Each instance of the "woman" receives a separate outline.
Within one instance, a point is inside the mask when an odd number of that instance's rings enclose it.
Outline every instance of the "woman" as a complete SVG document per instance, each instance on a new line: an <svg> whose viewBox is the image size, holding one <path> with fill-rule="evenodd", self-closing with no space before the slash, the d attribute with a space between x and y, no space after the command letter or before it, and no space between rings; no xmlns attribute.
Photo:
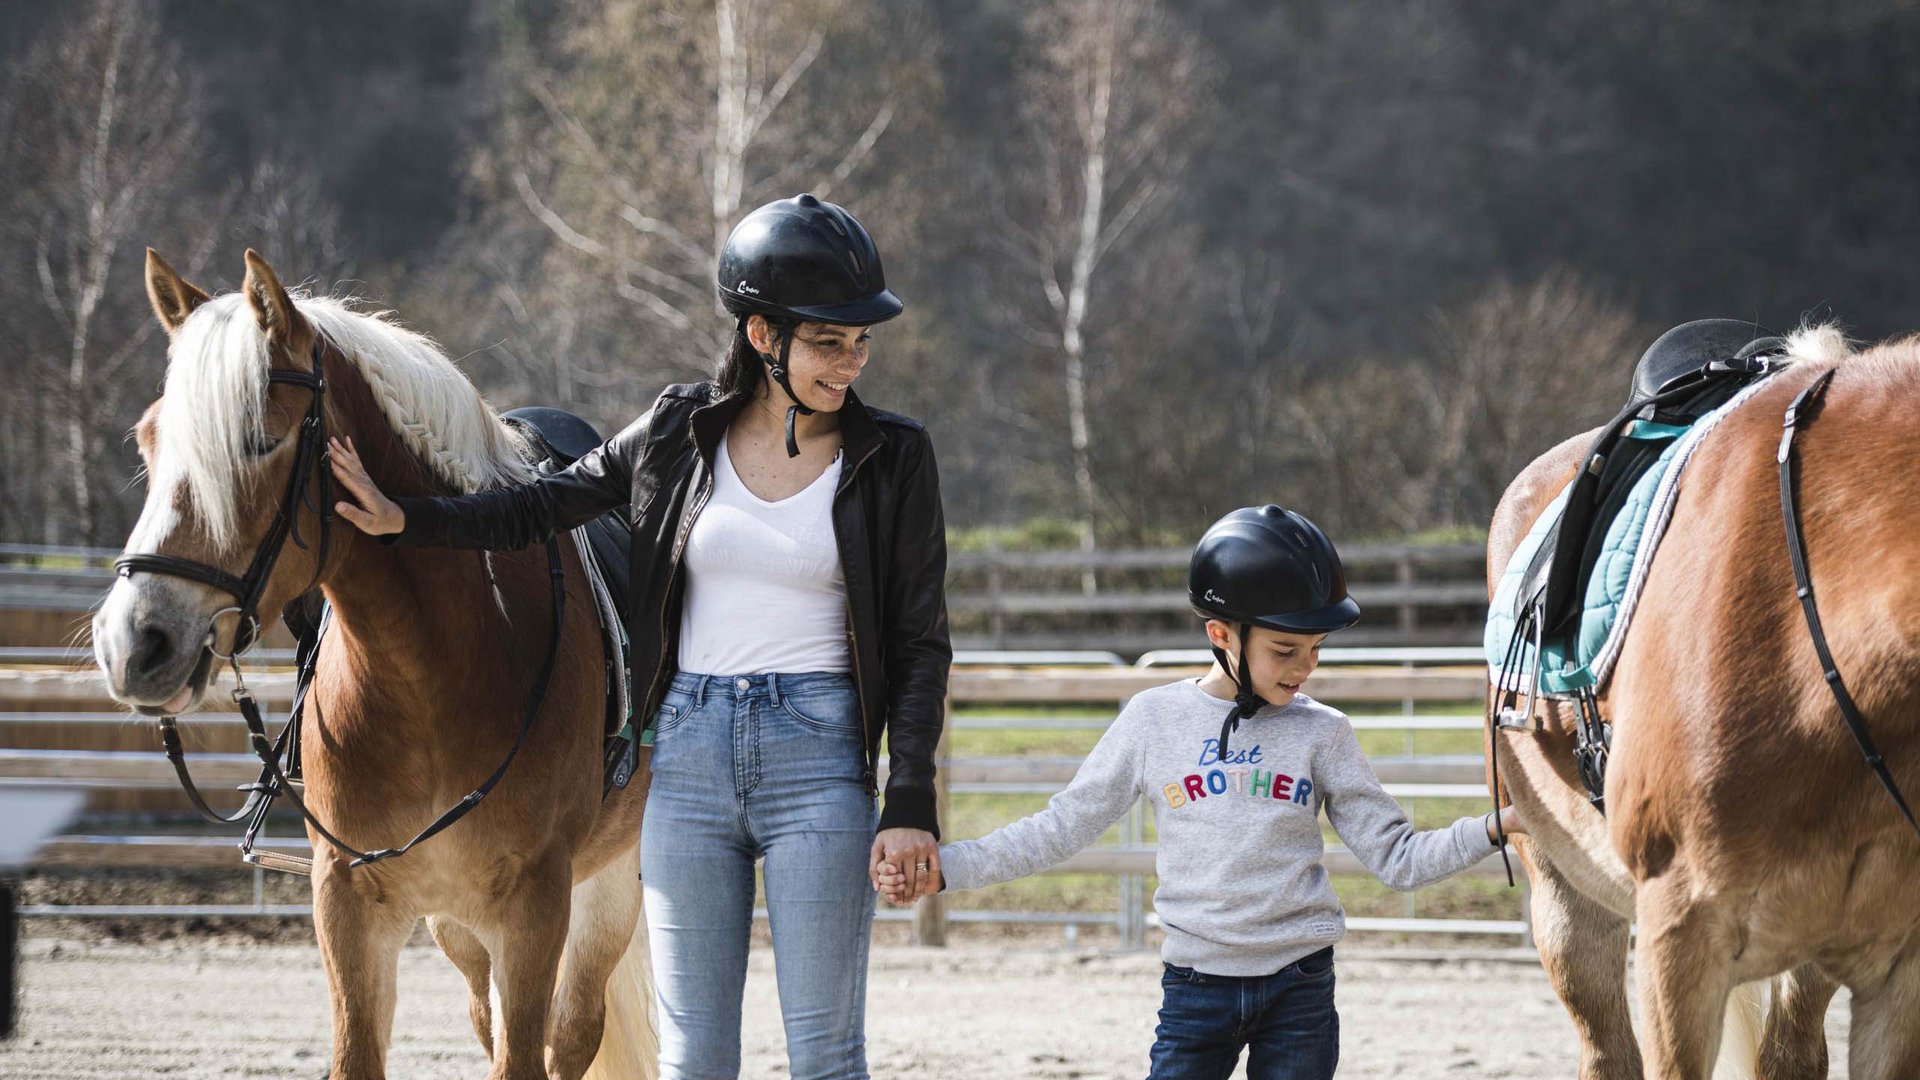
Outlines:
<svg viewBox="0 0 1920 1080"><path fill-rule="evenodd" d="M645 416L562 472L517 486L456 497L386 499L371 482L350 444L333 444L335 472L359 505L341 502L337 512L364 531L403 543L518 550L626 503L634 526L631 637L635 716L648 716L652 776L641 839L641 870L659 1008L663 1077L735 1077L740 1069L740 1017L758 858L764 875L792 1077L866 1077L863 1019L875 865L904 866L922 895L939 882L933 775L951 654L944 607L944 528L934 455L918 422L865 406L850 389L868 359L868 327L900 314L869 233L844 209L805 194L758 208L734 229L719 260L719 296L736 319L736 335L712 382L668 387ZM890 753L885 805L875 822L877 747L884 730Z"/></svg>

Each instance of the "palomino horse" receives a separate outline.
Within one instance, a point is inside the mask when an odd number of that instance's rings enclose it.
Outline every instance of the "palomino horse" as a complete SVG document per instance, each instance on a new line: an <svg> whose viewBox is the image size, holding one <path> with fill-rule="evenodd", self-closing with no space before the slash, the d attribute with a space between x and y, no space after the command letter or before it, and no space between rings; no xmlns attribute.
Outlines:
<svg viewBox="0 0 1920 1080"><path fill-rule="evenodd" d="M1707 434L1689 467L1601 708L1615 724L1603 815L1590 805L1575 773L1573 708L1545 702L1544 731L1496 729L1501 779L1531 834L1515 838L1533 885L1532 913L1542 959L1582 1038L1581 1080L1621 1080L1647 1074L1667 1080L1697 1080L1710 1074L1736 987L1772 977L1774 993L1754 1066L1770 1080L1827 1076L1823 1015L1839 984L1851 989L1850 1076L1855 1080L1920 1078L1920 843L1868 768L1822 678L1786 548L1776 460L1787 405L1823 371L1838 368L1815 419L1798 435L1799 501L1811 578L1834 657L1900 787L1920 790L1920 476L1905 466L1920 443L1920 338L1852 353L1838 332L1824 327L1795 334L1786 348L1795 365L1770 380ZM1532 463L1505 492L1489 533L1490 590L1537 516L1580 466L1591 432L1564 443ZM1637 923L1643 1040L1633 1039L1624 976L1630 920Z"/></svg>
<svg viewBox="0 0 1920 1080"><path fill-rule="evenodd" d="M274 524L283 493L310 481L322 493L324 463L296 450L317 393L325 430L352 438L384 491L446 494L529 477L518 442L449 359L425 338L331 300L290 298L266 263L249 250L243 291L210 298L149 252L147 274L153 308L172 339L164 392L136 428L150 489L127 548L130 562L94 620L96 655L115 697L149 715L178 715L206 696L215 657L231 654L242 632L229 592L164 567L197 564L240 577L262 547L280 546L256 609L272 613L316 581L333 608L302 719L305 804L336 837L362 851L401 844L482 782L513 747L556 626L548 558L541 550L486 555L388 546L335 522L296 502L291 543ZM420 917L469 983L471 1018L499 1080L540 1080L654 1075L636 846L648 774L602 801L605 675L593 604L574 548L562 544L566 603L548 694L510 771L472 813L404 856L355 866L312 828L314 923L332 999L333 1080L383 1077L395 1003L398 954Z"/></svg>

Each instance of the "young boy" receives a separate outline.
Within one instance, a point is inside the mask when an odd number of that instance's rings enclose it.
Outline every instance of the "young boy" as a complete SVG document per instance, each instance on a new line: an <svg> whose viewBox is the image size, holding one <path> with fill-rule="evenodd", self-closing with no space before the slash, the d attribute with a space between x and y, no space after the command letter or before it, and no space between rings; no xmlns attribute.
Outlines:
<svg viewBox="0 0 1920 1080"><path fill-rule="evenodd" d="M1319 812L1323 807L1339 836L1372 872L1395 889L1411 890L1469 868L1497 849L1492 816L1462 818L1447 829L1416 833L1400 806L1382 788L1344 715L1299 693L1326 636L1358 619L1337 553L1323 532L1299 514L1272 505L1235 511L1211 526L1193 553L1189 578L1190 601L1202 618L1217 662L1205 676L1138 693L1110 726L1067 787L1044 810L973 841L941 845L937 867L947 888L975 888L1039 872L1091 845L1144 794L1155 808L1158 831L1156 910L1165 933L1163 988L1150 1080L1225 1080L1249 1046L1248 1080L1314 1080L1333 1076L1339 1052L1332 947L1344 934L1344 915L1324 869ZM902 867L881 863L876 883L896 903L912 898ZM1508 833L1521 831L1508 809L1500 822Z"/></svg>

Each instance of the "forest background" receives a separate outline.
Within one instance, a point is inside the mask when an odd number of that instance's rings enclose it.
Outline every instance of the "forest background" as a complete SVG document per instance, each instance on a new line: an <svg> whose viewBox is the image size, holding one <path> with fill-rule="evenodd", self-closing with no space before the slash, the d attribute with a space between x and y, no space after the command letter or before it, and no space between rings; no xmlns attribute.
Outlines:
<svg viewBox="0 0 1920 1080"><path fill-rule="evenodd" d="M604 0L346 0L311 6L217 0L0 5L0 542L118 545L143 494L128 428L159 387L166 351L143 294L140 260L150 244L204 288L235 288L249 244L314 291L356 295L438 338L500 408L539 403L577 410L610 434L642 412L665 383L702 377L730 328L711 300L712 258L730 226L759 202L808 190L851 207L876 235L907 316L879 329L862 396L925 420L935 436L951 527L1017 544L1182 545L1225 509L1270 500L1303 510L1344 539L1477 534L1516 469L1624 401L1631 361L1666 326L1707 315L1750 319L1774 329L1833 318L1867 339L1920 329L1920 6L1886 0L1807 5L1769 0Z"/></svg>

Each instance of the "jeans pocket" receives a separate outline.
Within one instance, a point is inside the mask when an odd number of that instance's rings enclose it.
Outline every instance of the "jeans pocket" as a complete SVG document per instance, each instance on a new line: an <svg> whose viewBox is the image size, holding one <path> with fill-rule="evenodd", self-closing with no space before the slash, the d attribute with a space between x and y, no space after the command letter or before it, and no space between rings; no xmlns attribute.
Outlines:
<svg viewBox="0 0 1920 1080"><path fill-rule="evenodd" d="M677 705L671 702L663 701L656 712L654 723L654 732L657 739L676 727L691 709L690 704Z"/></svg>
<svg viewBox="0 0 1920 1080"><path fill-rule="evenodd" d="M1330 951L1323 951L1304 958L1294 965L1296 973L1302 982L1316 982L1332 979L1334 971L1334 959Z"/></svg>
<svg viewBox="0 0 1920 1080"><path fill-rule="evenodd" d="M832 688L794 694L783 693L780 698L781 707L786 713L805 726L823 733L838 735L858 734L861 730L858 699L854 691L848 688Z"/></svg>

